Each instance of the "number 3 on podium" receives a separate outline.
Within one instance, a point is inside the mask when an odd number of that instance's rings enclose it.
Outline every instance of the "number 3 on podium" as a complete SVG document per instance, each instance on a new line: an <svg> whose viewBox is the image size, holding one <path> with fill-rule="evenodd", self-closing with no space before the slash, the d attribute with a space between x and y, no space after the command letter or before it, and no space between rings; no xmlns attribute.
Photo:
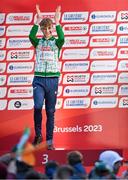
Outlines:
<svg viewBox="0 0 128 180"><path fill-rule="evenodd" d="M48 161L48 154L43 154L43 157L42 164L46 164Z"/></svg>

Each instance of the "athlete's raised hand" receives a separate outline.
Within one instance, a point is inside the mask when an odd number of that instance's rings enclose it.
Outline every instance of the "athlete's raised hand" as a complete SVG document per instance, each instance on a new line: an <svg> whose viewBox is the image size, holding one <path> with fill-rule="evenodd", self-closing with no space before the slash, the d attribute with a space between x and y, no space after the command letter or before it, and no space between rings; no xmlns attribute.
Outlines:
<svg viewBox="0 0 128 180"><path fill-rule="evenodd" d="M37 18L36 16L37 20L36 18L36 24L39 24L42 19L41 16L41 12L38 4L36 4L36 8Z"/></svg>
<svg viewBox="0 0 128 180"><path fill-rule="evenodd" d="M56 25L59 24L61 13L61 6L59 6L61 5L57 6L55 13L55 21Z"/></svg>

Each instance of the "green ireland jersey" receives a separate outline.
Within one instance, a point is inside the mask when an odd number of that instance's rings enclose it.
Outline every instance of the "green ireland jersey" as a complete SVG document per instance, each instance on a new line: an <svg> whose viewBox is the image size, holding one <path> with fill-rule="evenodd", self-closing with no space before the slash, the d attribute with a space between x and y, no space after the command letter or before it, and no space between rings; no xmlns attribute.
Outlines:
<svg viewBox="0 0 128 180"><path fill-rule="evenodd" d="M64 34L62 30L62 27L59 25L56 26L56 30L58 38L53 37L55 36L50 37L52 38L46 39L44 37L41 39L37 38L36 35L38 31L38 25L34 25L31 30L29 36L29 38L31 42L35 48L36 52L35 72L35 76L50 77L59 77L60 75L59 57L60 51L64 43Z"/></svg>

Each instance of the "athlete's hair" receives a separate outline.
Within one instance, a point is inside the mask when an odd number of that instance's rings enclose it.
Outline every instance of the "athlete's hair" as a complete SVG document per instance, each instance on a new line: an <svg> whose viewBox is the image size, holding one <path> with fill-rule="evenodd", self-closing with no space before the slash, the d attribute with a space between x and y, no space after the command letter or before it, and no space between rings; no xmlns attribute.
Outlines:
<svg viewBox="0 0 128 180"><path fill-rule="evenodd" d="M52 26L53 25L53 21L49 18L45 18L39 23L40 27L45 27Z"/></svg>

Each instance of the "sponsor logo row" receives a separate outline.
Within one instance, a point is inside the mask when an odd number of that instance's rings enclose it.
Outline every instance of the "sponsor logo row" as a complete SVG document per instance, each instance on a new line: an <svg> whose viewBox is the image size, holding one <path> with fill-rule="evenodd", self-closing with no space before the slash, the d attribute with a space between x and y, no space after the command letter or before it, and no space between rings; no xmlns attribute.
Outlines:
<svg viewBox="0 0 128 180"><path fill-rule="evenodd" d="M9 63L7 67L7 73L29 73L33 71L34 67L34 62L15 62L17 63L13 62L15 63ZM5 72L6 70L6 63L0 63L0 74Z"/></svg>
<svg viewBox="0 0 128 180"><path fill-rule="evenodd" d="M93 35L94 34L110 34L110 35L115 33L115 31L118 34L128 34L128 23L121 23L117 25L116 23L97 23L92 24L67 24L63 26L63 30L65 35L84 35L88 34L88 33ZM0 36L6 35L7 37L10 36L28 36L32 27L32 25L10 25L6 28L5 24L4 26L2 26L4 25L0 26ZM55 30L55 26L54 25L53 35L57 35ZM37 35L40 36L42 35L42 32L39 30ZM116 31L117 29L117 32Z"/></svg>
<svg viewBox="0 0 128 180"><path fill-rule="evenodd" d="M101 23L99 24L94 24L90 25L90 31L89 28L89 24L72 24L65 25L63 26L64 34L67 35L86 35L87 33L92 34L110 34L110 35L115 33L117 27L117 34L128 34L128 23L122 23L118 25L118 28L116 23ZM7 27L6 34L7 38L9 36L28 36L30 32L32 25L12 25ZM5 33L6 26L0 26L0 36L3 36ZM39 29L38 34L40 37L42 34L42 33ZM56 35L55 29L55 25L54 28L54 35Z"/></svg>
<svg viewBox="0 0 128 180"><path fill-rule="evenodd" d="M74 86L70 85L68 86L64 86L66 87L59 86L58 91L58 97L62 96L65 97L73 97L90 96L113 96L117 95L122 96L127 96L128 94L128 85L121 85L119 88L118 85L95 85L91 87L90 85L80 85ZM27 86L22 86L20 87L11 87L7 89L7 87L0 87L0 98L6 98L7 95L7 98L23 98L32 97L33 95L33 89L31 86L25 87Z"/></svg>
<svg viewBox="0 0 128 180"><path fill-rule="evenodd" d="M88 11L76 12L66 12L62 13L62 17L61 22L63 23L84 22L88 22L86 21L93 22L112 22L116 20L119 22L127 22L128 20L128 12L127 10L125 11L118 11L120 12L114 11L93 11L89 13ZM6 23L7 24L28 24L32 22L33 21L33 17L34 15L34 20L35 22L36 14L30 13L10 13L6 14L4 13L0 13L0 24ZM41 13L42 18L48 17L54 20L54 12L43 12L45 13Z"/></svg>
<svg viewBox="0 0 128 180"><path fill-rule="evenodd" d="M67 61L63 63L63 67L62 64L62 62L60 62L60 68L62 72L85 72L89 70L91 71L89 72L95 72L95 71L99 72L104 71L115 71L117 67L118 72L119 71L128 71L128 60L123 60L119 61L115 60L101 60L99 61L91 61L93 62L87 61ZM12 74L21 73L31 73L33 71L34 67L34 62L12 62L8 64L0 62L0 74L7 72L8 73L14 73ZM6 66L7 64L7 68Z"/></svg>
<svg viewBox="0 0 128 180"><path fill-rule="evenodd" d="M85 109L90 107L91 108L124 108L128 108L128 97L123 97L119 99L118 97L97 97L95 98L91 98L93 99L87 98L68 98L64 99L60 98L57 99L56 109L62 109L60 108L67 109L77 109L81 108ZM9 100L9 102L6 100L0 100L0 110L6 110L4 109L11 110L28 110L33 109L33 99L13 99ZM45 108L44 106L43 108Z"/></svg>
<svg viewBox="0 0 128 180"><path fill-rule="evenodd" d="M89 70L90 70L90 72L98 71L102 72L100 71L115 71L117 67L118 72L119 71L128 71L128 60L123 60L119 61L115 60L107 60L93 61L91 62L87 60L88 61L84 61L80 60L82 61L68 61L64 62L62 68L62 72L85 72Z"/></svg>
<svg viewBox="0 0 128 180"><path fill-rule="evenodd" d="M128 83L128 73L126 72L122 72L118 74L117 72L108 72L106 73L91 73L93 74L87 73L67 73L63 75L63 82L62 79L62 75L60 78L59 83L61 83L61 80L63 85L68 84L78 84L76 85L83 84L89 84L87 83L94 84L105 84L122 83ZM33 80L33 75L29 74L20 74L16 75L12 74L14 75L9 75L7 79L7 75L0 75L0 86L4 86L6 84L9 86L27 85L31 85ZM6 82L7 80L7 83Z"/></svg>
<svg viewBox="0 0 128 180"><path fill-rule="evenodd" d="M121 36L117 38L117 36L94 36L89 39L89 36L81 36L65 37L64 49L65 48L80 48L84 48L84 49L88 47L111 47L116 45L117 47L123 47L121 46L127 47L128 45L128 35L126 36ZM23 38L9 38L6 44L6 38L0 38L0 49L6 48L9 49L19 49L32 48L32 46L29 39L24 37L25 38L21 37ZM117 41L117 45L116 44Z"/></svg>
<svg viewBox="0 0 128 180"><path fill-rule="evenodd" d="M116 58L117 55L117 58L122 59L127 59L128 57L128 48L126 47L122 48L118 48L120 49L114 48L92 48L90 51L89 48L85 48L65 49L64 50L62 54L62 59L67 60L74 59L72 60L79 59L84 59L84 60L88 58L91 59L101 60L104 59L112 59Z"/></svg>
<svg viewBox="0 0 128 180"><path fill-rule="evenodd" d="M86 48L64 49L62 53L61 51L60 57L61 55L62 60L79 60L94 59L99 60L106 59L113 59L117 57L117 59L128 59L128 49L127 47L125 48L119 48L121 49L113 48L92 48L89 52L89 48ZM9 50L6 57L6 55L6 50L1 50L0 57L0 61L4 61L5 59L5 57L7 61L27 61L35 59L34 52L33 50L24 50L19 49L21 50Z"/></svg>

